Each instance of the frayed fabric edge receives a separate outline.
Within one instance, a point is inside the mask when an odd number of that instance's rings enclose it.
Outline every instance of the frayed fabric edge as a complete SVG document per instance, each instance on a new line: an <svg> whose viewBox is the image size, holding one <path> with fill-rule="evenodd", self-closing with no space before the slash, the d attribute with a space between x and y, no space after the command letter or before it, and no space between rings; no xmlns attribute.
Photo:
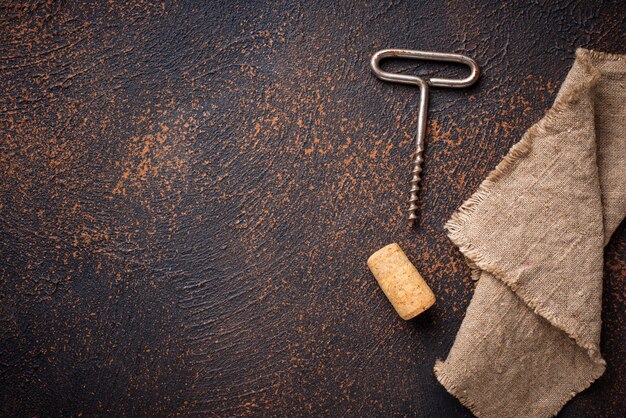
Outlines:
<svg viewBox="0 0 626 418"><path fill-rule="evenodd" d="M463 405L472 411L473 414L477 417L481 417L482 414L475 403L467 396L460 391L454 384L452 381L442 369L444 362L440 360L437 360L434 367L434 372L436 377L439 382L447 391L458 399L461 403Z"/></svg>

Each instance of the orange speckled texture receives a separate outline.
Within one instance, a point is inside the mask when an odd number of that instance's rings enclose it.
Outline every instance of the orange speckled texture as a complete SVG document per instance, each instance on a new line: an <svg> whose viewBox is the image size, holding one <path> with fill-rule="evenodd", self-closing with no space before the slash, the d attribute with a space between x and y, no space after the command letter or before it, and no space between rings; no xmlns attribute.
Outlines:
<svg viewBox="0 0 626 418"><path fill-rule="evenodd" d="M444 222L548 107L572 63L576 46L623 53L626 10L618 0L601 3L566 0L520 3L494 1L233 2L61 2L35 0L0 4L0 393L1 416L149 415L198 414L212 416L471 416L436 380L431 370L436 358L446 357L474 289L467 266L442 229ZM406 228L405 214L412 142L417 128L417 90L378 81L368 69L371 53L390 46L469 54L481 65L484 76L469 90L433 89L417 230ZM620 416L625 408L626 343L623 292L626 284L626 228L622 224L606 249L602 350L609 367L605 375L565 407L562 417ZM368 256L388 242L398 242L438 296L436 304L413 321L404 322L394 312L365 265ZM384 66L397 71L460 75L464 68L400 61Z"/></svg>

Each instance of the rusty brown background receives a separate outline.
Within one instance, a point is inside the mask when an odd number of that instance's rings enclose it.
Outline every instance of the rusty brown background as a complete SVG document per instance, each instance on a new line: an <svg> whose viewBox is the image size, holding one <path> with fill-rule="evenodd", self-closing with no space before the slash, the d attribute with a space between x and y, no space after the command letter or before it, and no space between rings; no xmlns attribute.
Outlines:
<svg viewBox="0 0 626 418"><path fill-rule="evenodd" d="M447 356L474 287L461 256L444 234L443 223L550 105L580 46L625 53L626 13L624 3L562 0L522 2L480 1L140 2L126 2L2 2L0 22L0 411L4 416L161 415L397 416L446 417L471 415L437 383L432 371L435 359ZM417 90L381 82L370 74L368 56L384 46L464 53L477 59L484 73L477 86L464 90L433 89L419 225L413 232L404 225L409 156L417 124ZM621 225L607 248L603 317L602 351L609 365L606 374L564 408L563 417L622 417L625 409L626 344L624 291L626 283L626 227ZM399 241L439 297L433 310L407 323L395 314L366 267L366 259L376 248ZM463 69L398 62L388 69L461 74Z"/></svg>

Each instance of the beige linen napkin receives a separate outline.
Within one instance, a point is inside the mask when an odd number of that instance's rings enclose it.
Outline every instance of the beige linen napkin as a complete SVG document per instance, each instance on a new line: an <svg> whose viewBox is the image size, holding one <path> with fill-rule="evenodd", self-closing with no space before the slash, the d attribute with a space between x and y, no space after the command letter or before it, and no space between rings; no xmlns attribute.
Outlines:
<svg viewBox="0 0 626 418"><path fill-rule="evenodd" d="M626 214L626 57L579 49L574 64L560 90L553 106L541 121L531 127L481 185L478 191L456 211L446 225L450 237L465 256L478 283L472 300L448 358L435 364L436 376L442 384L478 417L543 417L556 415L567 401L604 373L605 363L600 354L601 304L603 269L603 248Z"/></svg>

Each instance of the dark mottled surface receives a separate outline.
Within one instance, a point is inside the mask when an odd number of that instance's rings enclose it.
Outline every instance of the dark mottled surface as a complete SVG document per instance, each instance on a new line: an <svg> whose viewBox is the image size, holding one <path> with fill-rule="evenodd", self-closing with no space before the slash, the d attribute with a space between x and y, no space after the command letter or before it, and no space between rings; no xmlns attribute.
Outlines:
<svg viewBox="0 0 626 418"><path fill-rule="evenodd" d="M0 411L4 416L59 415L169 415L180 413L223 415L470 416L436 381L431 369L436 358L446 356L470 299L473 285L461 256L444 234L442 224L548 107L571 64L576 45L625 53L626 11L622 2L533 1L513 4L495 1L278 2L88 2L2 2L0 20L0 360ZM410 232L404 222L409 155L417 121L415 89L379 82L369 73L368 56L384 46L468 53L481 64L484 76L471 90L433 90L419 227ZM624 305L626 262L626 227L622 225L607 247L602 351L610 367L604 376L565 407L563 417L620 416L626 407ZM397 318L364 263L371 252L394 240L401 244L439 296L436 307L412 323ZM413 72L418 65L401 61L390 66ZM460 69L428 67L448 74Z"/></svg>

